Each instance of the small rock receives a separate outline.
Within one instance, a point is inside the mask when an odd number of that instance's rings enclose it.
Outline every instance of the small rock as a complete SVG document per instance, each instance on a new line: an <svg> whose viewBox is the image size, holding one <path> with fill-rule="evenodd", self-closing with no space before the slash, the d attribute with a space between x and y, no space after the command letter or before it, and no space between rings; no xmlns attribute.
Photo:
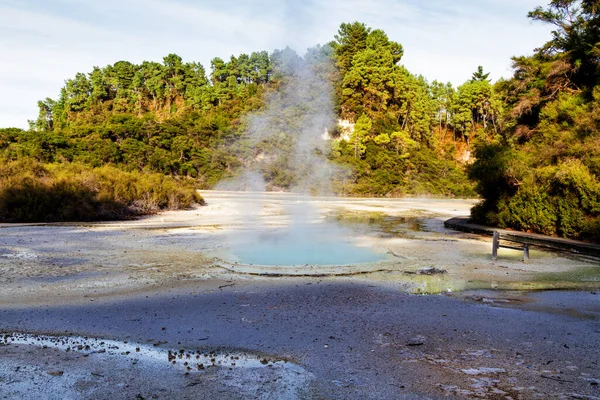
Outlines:
<svg viewBox="0 0 600 400"><path fill-rule="evenodd" d="M447 273L447 271L442 269L438 269L434 267L432 267L428 268L419 269L416 274L422 275L426 275L443 274Z"/></svg>
<svg viewBox="0 0 600 400"><path fill-rule="evenodd" d="M406 345L409 346L419 346L424 344L425 342L425 337L419 335L410 339L409 340Z"/></svg>
<svg viewBox="0 0 600 400"><path fill-rule="evenodd" d="M51 370L47 372L47 373L52 376L62 376L64 373L64 371L60 370Z"/></svg>

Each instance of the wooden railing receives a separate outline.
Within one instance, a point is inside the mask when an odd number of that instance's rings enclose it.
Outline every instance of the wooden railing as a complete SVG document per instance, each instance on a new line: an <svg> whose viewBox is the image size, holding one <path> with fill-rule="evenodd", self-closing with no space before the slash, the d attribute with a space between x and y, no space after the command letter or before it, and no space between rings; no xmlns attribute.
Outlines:
<svg viewBox="0 0 600 400"><path fill-rule="evenodd" d="M529 253L529 243L524 243L522 247L510 245L503 244L502 245L500 241L501 239L509 241L513 243L518 243L517 241L504 238L502 236L498 231L494 231L493 235L492 250L492 260L496 261L498 256L498 248L505 248L515 250L523 250L523 262L527 262L530 258Z"/></svg>
<svg viewBox="0 0 600 400"><path fill-rule="evenodd" d="M455 217L444 222L444 226L449 229L466 232L490 236L498 235L497 246L493 242L492 257L497 257L498 248L509 248L519 250L523 250L524 256L528 258L529 248L532 246L558 251L581 255L590 256L595 260L600 258L600 244L590 243L575 240L509 230L499 229L477 224L471 223L468 217ZM510 245L500 243L501 240L507 242L523 244L523 247Z"/></svg>

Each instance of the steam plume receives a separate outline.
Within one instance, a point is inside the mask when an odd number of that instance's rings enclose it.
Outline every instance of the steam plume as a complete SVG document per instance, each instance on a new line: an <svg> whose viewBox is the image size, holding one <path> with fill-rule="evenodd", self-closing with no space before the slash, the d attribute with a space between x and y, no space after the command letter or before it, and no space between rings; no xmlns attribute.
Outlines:
<svg viewBox="0 0 600 400"><path fill-rule="evenodd" d="M293 50L287 48L274 54L275 73L282 83L278 90L269 93L266 98L266 105L263 110L250 116L246 121L247 128L243 144L250 155L245 158L245 172L235 179L218 185L217 189L244 190L287 189L296 193L330 195L334 193L332 181L341 181L346 174L347 170L326 160L330 150L327 130L335 125L336 118L334 113L333 92L329 75L334 71L329 47L318 47L310 50L304 58L299 57ZM268 183L261 188L258 174L265 176Z"/></svg>

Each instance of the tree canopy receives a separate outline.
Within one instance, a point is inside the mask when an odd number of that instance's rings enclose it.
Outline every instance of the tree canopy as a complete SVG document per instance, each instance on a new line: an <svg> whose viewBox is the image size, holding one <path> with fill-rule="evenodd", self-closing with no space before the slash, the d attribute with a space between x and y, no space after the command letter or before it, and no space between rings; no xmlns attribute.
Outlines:
<svg viewBox="0 0 600 400"><path fill-rule="evenodd" d="M499 135L493 140L479 143L475 153L477 160L471 170L471 176L478 181L478 190L484 201L473 210L473 218L484 223L560 236L599 240L600 236L600 120L600 95L598 63L600 59L600 25L599 5L597 1L554 0L546 7L539 7L528 14L532 20L554 25L552 39L538 48L531 57L514 57L515 74L511 79L495 84L503 105L503 125Z"/></svg>

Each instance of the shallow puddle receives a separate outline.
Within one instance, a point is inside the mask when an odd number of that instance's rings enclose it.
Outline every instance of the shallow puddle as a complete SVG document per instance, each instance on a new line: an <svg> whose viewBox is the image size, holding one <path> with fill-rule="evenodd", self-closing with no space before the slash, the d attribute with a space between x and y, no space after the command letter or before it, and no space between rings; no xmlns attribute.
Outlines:
<svg viewBox="0 0 600 400"><path fill-rule="evenodd" d="M422 216L398 216L385 214L384 212L359 212L346 211L342 212L338 212L328 215L328 219L334 221L342 226L357 229L361 229L380 234L385 236L409 238L413 237L415 233L422 232L429 232L430 230L426 223L425 214L429 218L433 217L424 212Z"/></svg>
<svg viewBox="0 0 600 400"><path fill-rule="evenodd" d="M302 368L285 360L264 357L249 353L232 351L228 352L206 349L198 349L194 350L184 349L170 350L158 347L120 341L74 336L55 336L18 333L13 332L0 335L0 345L31 345L44 348L53 348L68 352L78 352L88 355L97 354L128 357L135 359L140 359L168 364L183 371L198 371L210 368L226 368L230 369L243 368L290 368L297 371Z"/></svg>

